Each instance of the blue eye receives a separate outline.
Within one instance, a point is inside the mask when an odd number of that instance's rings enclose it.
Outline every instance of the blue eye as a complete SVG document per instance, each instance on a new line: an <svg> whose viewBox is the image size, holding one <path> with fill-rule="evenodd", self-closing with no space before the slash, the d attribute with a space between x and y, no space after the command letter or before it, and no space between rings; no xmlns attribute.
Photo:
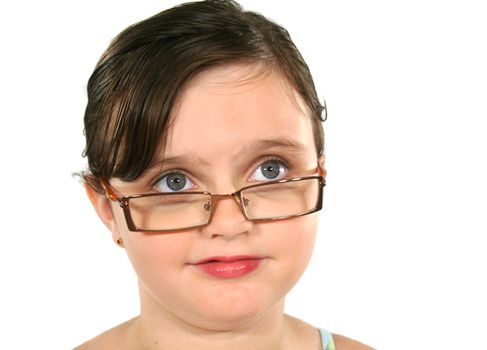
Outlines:
<svg viewBox="0 0 487 350"><path fill-rule="evenodd" d="M188 177L182 173L178 172L172 172L160 178L154 186L154 190L155 189L160 192L176 192L188 190L194 187L194 185Z"/></svg>
<svg viewBox="0 0 487 350"><path fill-rule="evenodd" d="M287 172L288 168L284 162L279 160L267 160L260 165L254 172L251 176L251 180L256 181L269 181L278 180L282 179Z"/></svg>

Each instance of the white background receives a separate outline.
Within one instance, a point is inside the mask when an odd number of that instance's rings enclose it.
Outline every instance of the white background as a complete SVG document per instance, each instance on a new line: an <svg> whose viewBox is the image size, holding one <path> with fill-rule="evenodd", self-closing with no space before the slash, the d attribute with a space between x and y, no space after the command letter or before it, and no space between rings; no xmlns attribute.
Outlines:
<svg viewBox="0 0 487 350"><path fill-rule="evenodd" d="M308 62L321 94L328 102L329 118L326 124L328 183L315 254L307 272L288 298L287 312L316 325L360 340L381 349L486 349L485 330L487 323L486 251L487 217L487 97L487 13L481 1L418 1L276 1L241 0L246 9L257 10L287 27ZM70 173L85 168L85 159L80 158L84 145L82 118L86 101L85 84L103 50L114 36L125 27L178 2L174 1L32 1L3 2L0 6L0 97L1 222L0 249L0 349L68 349L138 313L136 279L122 249L117 248L89 205L81 186L72 179Z"/></svg>

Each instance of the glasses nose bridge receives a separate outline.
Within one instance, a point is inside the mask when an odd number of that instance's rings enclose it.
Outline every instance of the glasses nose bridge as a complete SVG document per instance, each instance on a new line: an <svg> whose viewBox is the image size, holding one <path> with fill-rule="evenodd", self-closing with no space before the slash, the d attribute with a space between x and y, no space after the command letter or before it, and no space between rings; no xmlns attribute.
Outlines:
<svg viewBox="0 0 487 350"><path fill-rule="evenodd" d="M245 218L247 218L247 216L240 199L240 191L237 191L232 193L226 194L210 194L211 198L212 205L211 206L211 212L210 216L213 217L214 214L218 203L222 200L226 198L233 198Z"/></svg>

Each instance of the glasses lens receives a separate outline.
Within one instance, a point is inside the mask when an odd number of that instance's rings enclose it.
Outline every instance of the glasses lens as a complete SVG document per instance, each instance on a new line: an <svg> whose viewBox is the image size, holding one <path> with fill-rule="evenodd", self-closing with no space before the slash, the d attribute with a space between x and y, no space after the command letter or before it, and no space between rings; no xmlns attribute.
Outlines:
<svg viewBox="0 0 487 350"><path fill-rule="evenodd" d="M174 230L192 227L206 224L210 216L210 195L185 193L183 194L165 194L141 197L131 198L129 202L130 213L133 221L136 227L142 230Z"/></svg>
<svg viewBox="0 0 487 350"><path fill-rule="evenodd" d="M250 188L242 191L242 199L247 215L251 219L269 219L304 214L313 211L317 208L318 204L320 188L319 180L315 178L287 182L264 185Z"/></svg>

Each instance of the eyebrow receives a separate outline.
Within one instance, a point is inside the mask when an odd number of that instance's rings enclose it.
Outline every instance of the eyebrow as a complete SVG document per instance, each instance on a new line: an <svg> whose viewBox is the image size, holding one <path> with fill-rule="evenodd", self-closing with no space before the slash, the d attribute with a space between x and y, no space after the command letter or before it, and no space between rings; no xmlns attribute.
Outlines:
<svg viewBox="0 0 487 350"><path fill-rule="evenodd" d="M285 151L288 151L296 153L306 153L306 146L300 142L285 138L277 138L275 139L270 139L258 140L254 142L244 146L240 153L246 154L253 153L262 149L266 150L274 148L279 148Z"/></svg>
<svg viewBox="0 0 487 350"><path fill-rule="evenodd" d="M190 153L189 154L177 155L179 156L164 157L161 159L155 161L149 165L148 169L152 169L162 165L167 166L171 166L181 164L188 164L200 165L208 167L211 165L202 159L199 158Z"/></svg>
<svg viewBox="0 0 487 350"><path fill-rule="evenodd" d="M255 153L261 150L268 150L278 148L283 151L295 153L306 153L306 146L300 142L285 138L277 138L275 139L268 139L258 140L247 145L244 145L235 156L240 155L249 156L247 155ZM190 164L209 167L210 163L198 157L191 153L167 157L154 161L147 169L152 169L159 166L172 166L182 164Z"/></svg>

